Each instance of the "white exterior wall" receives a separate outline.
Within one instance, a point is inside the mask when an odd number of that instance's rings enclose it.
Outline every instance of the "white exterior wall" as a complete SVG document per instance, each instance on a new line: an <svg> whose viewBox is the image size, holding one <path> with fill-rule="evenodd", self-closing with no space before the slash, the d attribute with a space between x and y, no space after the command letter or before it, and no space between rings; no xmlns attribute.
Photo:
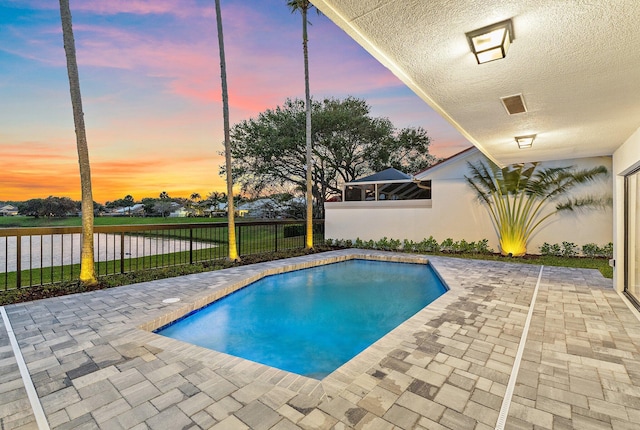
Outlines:
<svg viewBox="0 0 640 430"><path fill-rule="evenodd" d="M640 127L613 154L613 166L612 170L615 175L614 190L614 234L615 238L614 257L616 264L614 272L614 285L618 291L623 291L624 287L624 176L628 173L640 167Z"/></svg>
<svg viewBox="0 0 640 430"><path fill-rule="evenodd" d="M469 188L464 178L468 172L467 161L474 161L484 157L478 150L433 168L419 179L432 179L432 194L431 207L418 207L416 201L384 202L387 207L380 207L380 202L355 202L362 205L357 207L349 202L325 203L325 237L332 239L347 239L378 240L384 237L402 240L406 239L418 241L432 236L440 242L447 238L470 241L488 239L490 247L496 251L499 249L497 236L486 207L478 201L473 190ZM612 241L612 209L604 209L570 213L562 213L551 217L529 241L528 253L538 253L543 242L558 243L565 241L572 242L580 247L587 243L606 244ZM556 162L545 162L543 166L560 166L573 165L580 169L604 165L611 171L611 157L596 157L586 159L564 160ZM599 184L590 184L588 193L611 195L612 183L611 176ZM399 203L394 208L391 203Z"/></svg>

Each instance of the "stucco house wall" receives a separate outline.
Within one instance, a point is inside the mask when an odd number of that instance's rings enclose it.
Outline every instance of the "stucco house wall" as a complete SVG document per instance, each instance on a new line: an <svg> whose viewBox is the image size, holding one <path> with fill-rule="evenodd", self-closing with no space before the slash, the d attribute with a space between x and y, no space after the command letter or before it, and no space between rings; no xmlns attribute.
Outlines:
<svg viewBox="0 0 640 430"><path fill-rule="evenodd" d="M378 240L384 237L418 241L432 236L440 242L447 238L471 241L488 239L490 247L497 251L499 247L496 233L486 207L480 203L463 178L468 173L467 162L486 158L475 148L471 148L416 176L419 180L432 180L432 201L344 202L329 202L325 204L325 237L333 239L347 239ZM580 247L587 243L606 244L612 241L612 208L571 213L564 213L554 216L530 239L528 253L538 253L543 242L558 243L565 241L572 242ZM611 172L612 164L611 156L544 162L543 166L574 166L580 169L604 165ZM586 192L611 196L612 174L605 180L576 191L576 195Z"/></svg>
<svg viewBox="0 0 640 430"><path fill-rule="evenodd" d="M640 127L613 153L613 165L612 169L615 176L614 199L614 215L613 219L614 225L615 237L614 260L615 258L614 285L618 291L624 290L624 250L625 242L624 219L624 176L640 168Z"/></svg>

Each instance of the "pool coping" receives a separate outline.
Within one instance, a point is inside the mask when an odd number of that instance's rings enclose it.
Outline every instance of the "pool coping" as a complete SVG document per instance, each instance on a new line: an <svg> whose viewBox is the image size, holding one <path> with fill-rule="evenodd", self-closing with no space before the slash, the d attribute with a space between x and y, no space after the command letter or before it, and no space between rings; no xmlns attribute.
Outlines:
<svg viewBox="0 0 640 430"><path fill-rule="evenodd" d="M283 388L320 398L336 396L348 386L354 382L356 378L397 347L400 338L414 332L415 328L423 324L431 318L434 312L424 312L431 306L446 306L458 299L459 295L452 291L452 287L442 276L427 256L355 249L351 249L330 256L319 254L312 260L295 257L291 259L277 260L269 263L270 267L260 268L258 272L239 280L231 281L222 285L207 287L213 291L195 297L177 308L138 325L137 328L163 339L152 344L167 350L184 353L185 348L196 348L197 357L222 369L237 370L238 366L251 369L254 373L262 375L258 380L264 380ZM308 377L228 354L159 335L155 331L171 324L263 278L274 275L357 259L375 261L430 265L436 275L443 283L447 289L445 293L383 336L321 380ZM449 301L442 298L449 295Z"/></svg>
<svg viewBox="0 0 640 430"><path fill-rule="evenodd" d="M311 261L302 261L282 266L266 268L259 272L238 281L232 282L224 286L209 287L214 292L208 293L185 305L166 314L157 317L138 326L142 330L153 332L170 324L184 317L193 312L201 309L222 298L264 278L269 276L341 262L357 259L417 264L429 264L429 259L423 256L399 255L384 255L359 253L355 254L326 257Z"/></svg>

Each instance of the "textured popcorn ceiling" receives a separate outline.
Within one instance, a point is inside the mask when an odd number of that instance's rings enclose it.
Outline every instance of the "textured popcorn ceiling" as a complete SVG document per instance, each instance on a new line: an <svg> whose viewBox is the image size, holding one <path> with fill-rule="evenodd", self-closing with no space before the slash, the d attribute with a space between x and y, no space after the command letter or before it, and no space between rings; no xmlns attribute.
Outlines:
<svg viewBox="0 0 640 430"><path fill-rule="evenodd" d="M314 0L313 4L393 72L426 102L450 122L481 150L500 164L526 161L609 155L640 126L640 0ZM478 65L470 51L465 33L509 18L513 19L515 38L505 59ZM509 116L499 98L523 93L528 113ZM519 150L513 137L536 133L537 137L531 149Z"/></svg>

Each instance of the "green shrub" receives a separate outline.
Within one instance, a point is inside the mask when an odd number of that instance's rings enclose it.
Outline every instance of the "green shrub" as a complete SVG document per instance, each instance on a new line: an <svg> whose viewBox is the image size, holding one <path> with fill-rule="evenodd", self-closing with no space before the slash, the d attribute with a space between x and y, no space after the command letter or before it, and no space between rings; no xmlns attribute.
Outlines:
<svg viewBox="0 0 640 430"><path fill-rule="evenodd" d="M576 244L575 243L563 241L562 244L561 256L566 257L576 257L578 254L578 248Z"/></svg>
<svg viewBox="0 0 640 430"><path fill-rule="evenodd" d="M540 248L540 253L544 256L561 256L562 254L560 245L556 243L557 244L550 244L546 242L544 242L542 246Z"/></svg>
<svg viewBox="0 0 640 430"><path fill-rule="evenodd" d="M601 249L597 244L593 243L589 243L582 246L582 252L585 257L594 258L598 257L600 256L602 251Z"/></svg>
<svg viewBox="0 0 640 430"><path fill-rule="evenodd" d="M440 245L440 251L442 252L449 253L453 252L454 248L454 242L452 238L446 238Z"/></svg>
<svg viewBox="0 0 640 430"><path fill-rule="evenodd" d="M488 239L484 239L482 240L477 242L475 246L475 249L477 253L484 254L489 254L493 253L493 250L488 247Z"/></svg>
<svg viewBox="0 0 640 430"><path fill-rule="evenodd" d="M405 239L402 244L402 250L405 252L414 252L416 244L411 240Z"/></svg>
<svg viewBox="0 0 640 430"><path fill-rule="evenodd" d="M390 247L389 242L386 236L376 242L375 247L375 249L384 250L390 250Z"/></svg>
<svg viewBox="0 0 640 430"><path fill-rule="evenodd" d="M438 252L440 248L439 243L431 235L428 239L424 239L416 245L416 251L422 253L429 253Z"/></svg>

